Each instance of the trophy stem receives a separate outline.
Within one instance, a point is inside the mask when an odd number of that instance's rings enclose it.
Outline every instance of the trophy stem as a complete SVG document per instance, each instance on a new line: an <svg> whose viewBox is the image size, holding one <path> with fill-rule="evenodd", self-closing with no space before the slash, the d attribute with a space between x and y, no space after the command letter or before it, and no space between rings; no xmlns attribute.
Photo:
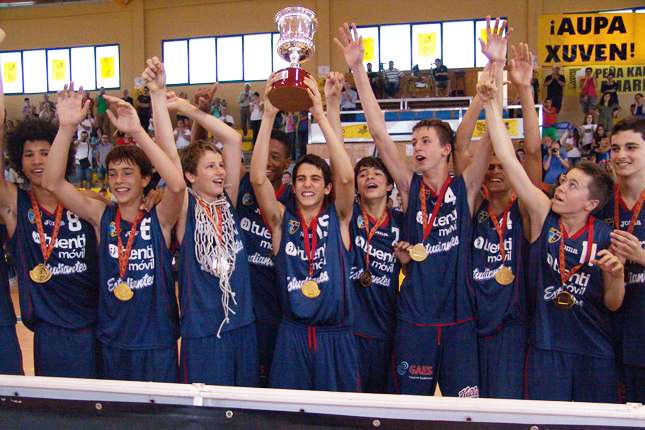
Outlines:
<svg viewBox="0 0 645 430"><path fill-rule="evenodd" d="M300 67L299 63L300 55L300 51L299 47L293 47L289 49L290 66L293 67Z"/></svg>

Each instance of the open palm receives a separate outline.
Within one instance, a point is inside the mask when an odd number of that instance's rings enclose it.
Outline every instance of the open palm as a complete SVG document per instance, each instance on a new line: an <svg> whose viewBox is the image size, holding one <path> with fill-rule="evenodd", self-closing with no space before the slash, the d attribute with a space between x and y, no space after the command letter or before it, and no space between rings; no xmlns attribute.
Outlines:
<svg viewBox="0 0 645 430"><path fill-rule="evenodd" d="M362 37L358 35L358 32L354 23L351 27L346 23L339 28L339 34L340 40L337 38L334 39L335 43L341 48L346 62L350 68L362 65L364 53L364 49L362 43Z"/></svg>
<svg viewBox="0 0 645 430"><path fill-rule="evenodd" d="M533 75L533 70L530 53L527 43L521 43L511 47L512 56L511 65L511 69L509 72L509 78L514 85L521 86L530 86Z"/></svg>
<svg viewBox="0 0 645 430"><path fill-rule="evenodd" d="M490 22L490 17L486 17L486 40L480 39L482 53L487 57L489 61L501 62L505 62L506 58L508 38L512 32L512 28L505 32L507 25L506 21L499 25L499 18L496 19L494 27L491 29Z"/></svg>
<svg viewBox="0 0 645 430"><path fill-rule="evenodd" d="M341 95L342 90L344 83L344 77L342 73L336 72L330 72L329 75L325 81L324 92L326 100L334 99L339 100Z"/></svg>
<svg viewBox="0 0 645 430"><path fill-rule="evenodd" d="M59 92L56 97L57 103L57 107L56 111L60 126L77 126L87 115L89 107L89 99L84 106L82 97L83 91L81 86L78 91L74 91L74 84L72 81L70 84L64 86L64 90Z"/></svg>
<svg viewBox="0 0 645 430"><path fill-rule="evenodd" d="M108 110L107 114L112 124L120 131L127 134L133 134L142 128L137 113L133 106L121 99L110 96L103 96L108 102L112 110Z"/></svg>

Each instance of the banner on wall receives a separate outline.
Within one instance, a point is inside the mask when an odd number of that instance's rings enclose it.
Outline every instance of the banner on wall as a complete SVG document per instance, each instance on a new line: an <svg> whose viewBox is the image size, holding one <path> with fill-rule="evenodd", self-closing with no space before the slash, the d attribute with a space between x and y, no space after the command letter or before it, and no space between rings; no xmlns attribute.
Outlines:
<svg viewBox="0 0 645 430"><path fill-rule="evenodd" d="M565 66L576 65L609 64L619 65L638 64L645 64L645 14L627 13L623 14L577 14L543 15L539 18L538 43L538 62L544 66L550 66L556 64Z"/></svg>
<svg viewBox="0 0 645 430"><path fill-rule="evenodd" d="M437 32L432 32L430 33L419 33L417 37L418 37L418 59L433 59L436 57L437 49Z"/></svg>
<svg viewBox="0 0 645 430"><path fill-rule="evenodd" d="M3 79L4 83L13 83L17 81L17 63L15 62L6 62L8 63L4 63L3 72Z"/></svg>
<svg viewBox="0 0 645 430"><path fill-rule="evenodd" d="M115 61L114 57L101 57L100 60L100 75L102 79L113 79L115 75L115 66L114 68Z"/></svg>
<svg viewBox="0 0 645 430"><path fill-rule="evenodd" d="M613 72L615 77L614 81L618 84L618 93L632 94L645 92L645 65L619 66L612 66L606 65L604 66L565 67L562 72L566 79L565 92L565 96L575 96L579 94L580 90L580 80L583 76L585 67L591 67L594 75L599 86L609 73Z"/></svg>
<svg viewBox="0 0 645 430"><path fill-rule="evenodd" d="M66 61L61 59L53 59L52 62L52 81L66 81Z"/></svg>
<svg viewBox="0 0 645 430"><path fill-rule="evenodd" d="M365 62L370 62L374 61L375 57L374 55L375 51L375 43L374 38L363 38L362 43L364 51L364 55L363 60Z"/></svg>
<svg viewBox="0 0 645 430"><path fill-rule="evenodd" d="M524 137L523 130L523 124L522 119L518 118L513 118L509 119L504 119L504 123L507 129L510 139L520 139ZM487 127L485 120L477 120L475 128L473 131L473 139L479 139L486 133Z"/></svg>

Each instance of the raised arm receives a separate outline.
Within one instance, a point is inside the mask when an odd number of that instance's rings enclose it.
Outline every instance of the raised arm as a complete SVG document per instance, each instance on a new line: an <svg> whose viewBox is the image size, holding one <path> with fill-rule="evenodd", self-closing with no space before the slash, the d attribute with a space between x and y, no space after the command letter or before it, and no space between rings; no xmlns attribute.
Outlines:
<svg viewBox="0 0 645 430"><path fill-rule="evenodd" d="M478 96L475 96L472 100L457 130L455 137L455 145L454 164L455 170L458 175L461 175L469 164L473 155L470 151L470 147L472 140L472 136L478 119L483 106Z"/></svg>
<svg viewBox="0 0 645 430"><path fill-rule="evenodd" d="M338 139L343 143L343 138L342 125L340 115L340 100L345 79L343 74L338 72L330 72L325 82L324 90L327 110L327 118L331 125Z"/></svg>
<svg viewBox="0 0 645 430"><path fill-rule="evenodd" d="M339 30L339 38L334 39L335 43L341 48L346 62L351 69L368 125L369 131L376 145L380 157L383 161L394 180L403 202L407 204L410 182L412 178L413 172L399 152L394 142L388 133L383 113L372 90L368 77L363 65L363 58L364 52L362 44L362 37L359 37L355 24L352 24L351 31L349 26L346 22Z"/></svg>
<svg viewBox="0 0 645 430"><path fill-rule="evenodd" d="M76 134L78 125L85 117L90 105L89 99L83 105L82 96L83 92L81 87L76 93L73 82L65 86L63 91L57 93L57 112L59 123L59 128L48 155L42 182L45 188L56 195L57 199L68 209L89 222L97 229L100 224L100 219L105 207L105 203L89 197L66 180L65 176L70 146Z"/></svg>
<svg viewBox="0 0 645 430"><path fill-rule="evenodd" d="M5 141L4 137L5 123L5 108L4 95L1 70L0 73L0 174L0 201L0 214L11 236L15 228L17 208L16 209L17 195L16 185L5 180L4 174L5 162L4 158L5 150Z"/></svg>

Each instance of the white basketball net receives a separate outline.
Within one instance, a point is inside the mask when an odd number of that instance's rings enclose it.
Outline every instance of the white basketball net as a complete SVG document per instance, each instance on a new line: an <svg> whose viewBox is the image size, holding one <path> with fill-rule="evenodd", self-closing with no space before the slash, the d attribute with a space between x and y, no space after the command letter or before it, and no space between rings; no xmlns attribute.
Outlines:
<svg viewBox="0 0 645 430"><path fill-rule="evenodd" d="M235 315L235 311L231 307L231 303L236 306L235 293L231 290L230 279L231 275L235 269L236 258L235 241L235 228L234 219L230 209L230 205L226 198L220 198L210 204L199 198L191 189L191 192L198 202L195 206L195 228L194 237L196 258L202 270L218 278L224 317L216 334L219 339L223 326L229 323L229 314ZM207 211L198 203L200 202L207 207L216 224L212 222ZM221 238L216 225L222 226Z"/></svg>

